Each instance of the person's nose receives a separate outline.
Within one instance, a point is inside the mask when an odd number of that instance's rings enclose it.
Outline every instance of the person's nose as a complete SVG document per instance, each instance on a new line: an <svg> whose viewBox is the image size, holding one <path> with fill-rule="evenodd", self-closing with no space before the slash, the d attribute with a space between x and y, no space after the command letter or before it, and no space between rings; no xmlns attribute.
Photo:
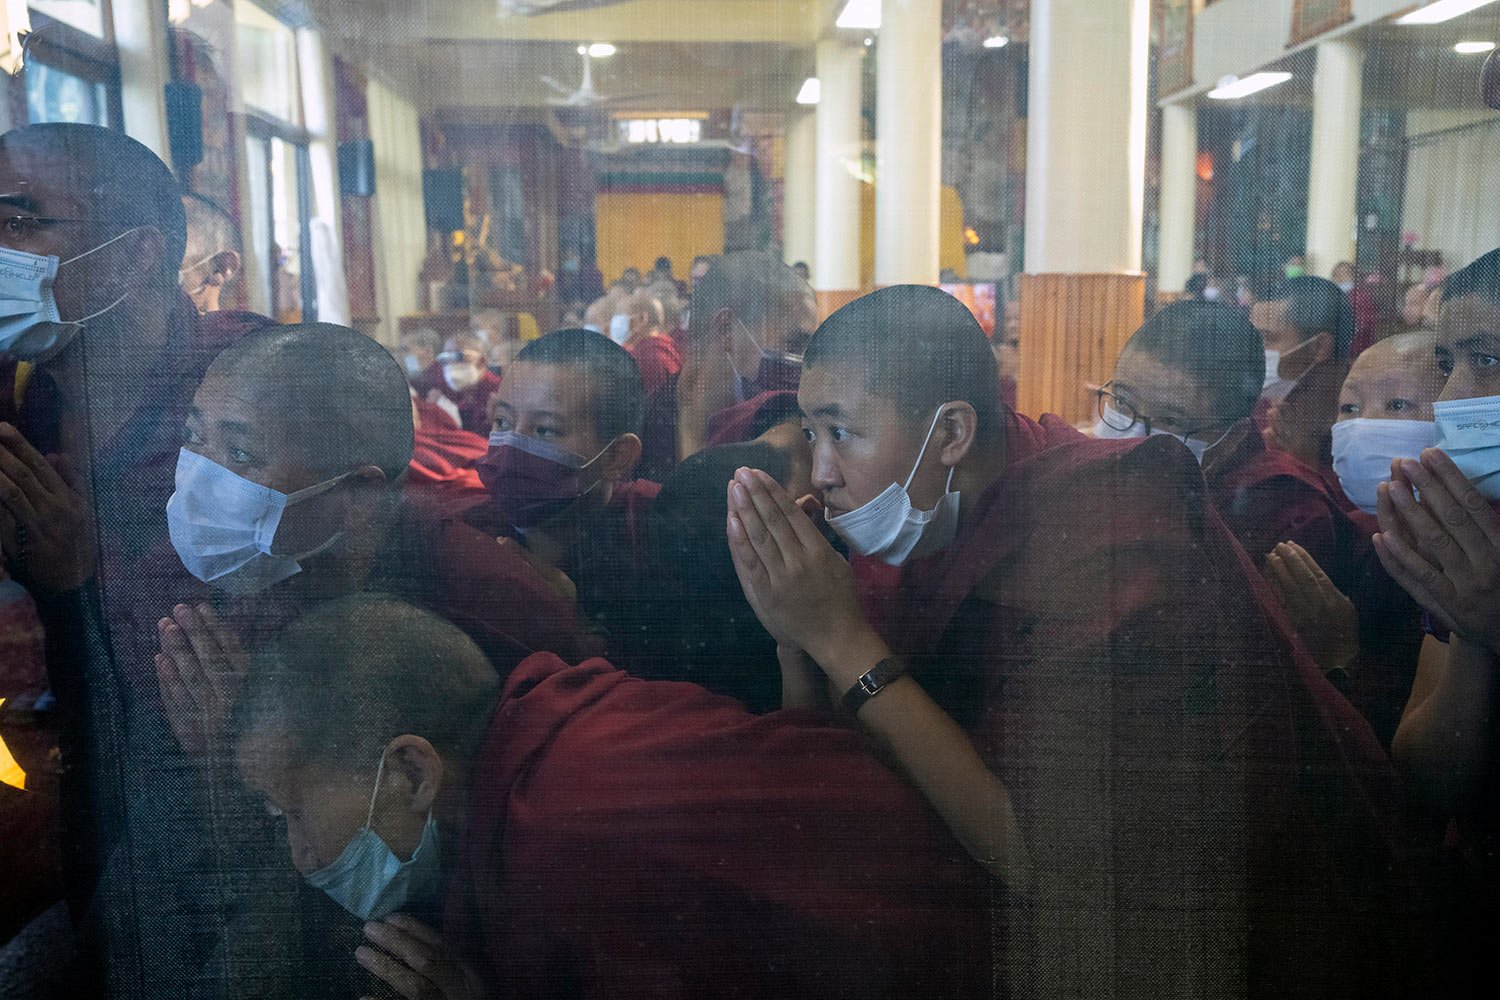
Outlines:
<svg viewBox="0 0 1500 1000"><path fill-rule="evenodd" d="M815 488L821 492L843 486L842 474L833 449L819 443L814 445L813 452L812 481Z"/></svg>
<svg viewBox="0 0 1500 1000"><path fill-rule="evenodd" d="M1472 375L1468 373L1461 367L1456 367L1452 374L1450 374L1441 392L1438 397L1438 401L1449 401L1473 398L1484 394L1478 388Z"/></svg>

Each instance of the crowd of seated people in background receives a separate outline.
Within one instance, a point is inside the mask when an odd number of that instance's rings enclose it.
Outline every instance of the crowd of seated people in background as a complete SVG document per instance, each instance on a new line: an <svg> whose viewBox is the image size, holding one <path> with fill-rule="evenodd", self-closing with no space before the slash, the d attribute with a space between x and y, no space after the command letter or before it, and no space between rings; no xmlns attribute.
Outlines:
<svg viewBox="0 0 1500 1000"><path fill-rule="evenodd" d="M939 288L895 284L822 314L804 273L759 250L699 257L681 280L667 257L609 283L576 247L564 250L558 291L578 321L523 342L497 313L447 337L416 327L391 346L332 323L286 324L222 308L242 263L233 241L143 145L93 125L40 125L0 134L0 201L38 221L0 232L12 301L37 303L0 323L0 737L25 785L0 784L1 972L21 996L1100 996L1392 997L1453 995L1484 965L1495 928L1495 706L1500 631L1500 249L1425 288L1410 328L1386 329L1348 263L1319 279L1297 258L1257 297L1202 270L1125 341L1087 427L1016 411L1018 312L1010 302L994 335Z"/></svg>

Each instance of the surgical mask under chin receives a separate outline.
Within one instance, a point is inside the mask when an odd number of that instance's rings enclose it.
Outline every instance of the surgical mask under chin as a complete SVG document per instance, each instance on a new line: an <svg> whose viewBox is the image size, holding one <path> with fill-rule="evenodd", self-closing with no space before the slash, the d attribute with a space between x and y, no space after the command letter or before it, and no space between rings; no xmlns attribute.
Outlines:
<svg viewBox="0 0 1500 1000"><path fill-rule="evenodd" d="M54 255L40 255L0 246L0 353L8 353L19 360L36 363L46 361L60 353L87 323L110 312L128 296L128 290L103 308L76 320L62 320L56 303L53 286L59 269L112 244L138 230L131 229L64 262Z"/></svg>
<svg viewBox="0 0 1500 1000"><path fill-rule="evenodd" d="M1296 353L1309 345L1313 338L1308 338L1289 351L1284 353L1270 349L1265 349L1266 368L1261 395L1265 399L1276 401L1284 400L1300 380L1284 378L1280 375L1280 367L1283 359Z"/></svg>
<svg viewBox="0 0 1500 1000"><path fill-rule="evenodd" d="M1500 395L1477 398L1436 402L1433 407L1436 430L1435 446L1447 454L1484 497L1491 500L1500 500Z"/></svg>
<svg viewBox="0 0 1500 1000"><path fill-rule="evenodd" d="M323 892L357 918L364 921L379 920L395 912L430 903L437 899L442 887L441 859L436 822L430 811L419 843L410 860L402 862L372 828L374 806L378 797L385 758L382 754L365 823L335 860L326 866L304 876L306 883Z"/></svg>
<svg viewBox="0 0 1500 1000"><path fill-rule="evenodd" d="M1147 430L1145 425L1139 420L1134 421L1126 430L1120 430L1110 425L1101 418L1096 418L1092 432L1095 439L1116 440L1130 440L1162 435L1173 437L1183 444L1193 455L1198 464L1202 466L1207 450L1219 443L1228 433L1227 429L1215 442L1209 442L1193 437L1175 434L1161 429Z"/></svg>
<svg viewBox="0 0 1500 1000"><path fill-rule="evenodd" d="M751 376L746 376L740 372L735 362L733 351L728 352L729 363L735 376L735 394L738 402L743 402L765 392L776 391L796 391L799 387L803 364L802 356L769 349L755 336L743 322L735 318L734 323L760 352L756 372Z"/></svg>
<svg viewBox="0 0 1500 1000"><path fill-rule="evenodd" d="M956 536L960 507L960 493L952 490L953 469L950 468L944 493L932 510L924 511L912 508L909 490L943 411L939 407L905 485L893 483L874 499L852 511L828 518L827 523L856 553L898 566L913 558L920 559L946 549Z"/></svg>
<svg viewBox="0 0 1500 1000"><path fill-rule="evenodd" d="M175 489L166 507L170 541L187 570L196 578L233 594L257 593L301 571L301 562L327 550L342 537L338 531L317 547L295 555L276 554L271 550L285 509L331 489L347 477L342 475L290 494L259 485L194 452L181 449L176 470Z"/></svg>
<svg viewBox="0 0 1500 1000"><path fill-rule="evenodd" d="M609 332L610 339L618 345L623 346L630 340L631 332L631 324L629 315L616 313L611 318Z"/></svg>
<svg viewBox="0 0 1500 1000"><path fill-rule="evenodd" d="M1392 462L1396 459L1417 459L1422 451L1436 443L1436 424L1430 421L1357 418L1335 423L1332 428L1332 444L1333 466L1345 495L1360 509L1368 513L1376 513L1378 485L1389 479Z"/></svg>

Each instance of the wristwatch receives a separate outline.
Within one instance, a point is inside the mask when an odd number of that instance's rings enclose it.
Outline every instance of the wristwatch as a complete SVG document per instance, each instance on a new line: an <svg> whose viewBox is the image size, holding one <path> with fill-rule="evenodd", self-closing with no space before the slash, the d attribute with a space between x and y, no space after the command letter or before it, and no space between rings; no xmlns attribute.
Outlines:
<svg viewBox="0 0 1500 1000"><path fill-rule="evenodd" d="M866 702L879 693L888 685L906 673L906 665L896 657L888 657L861 676L843 696L841 700L844 707L851 715L856 715Z"/></svg>

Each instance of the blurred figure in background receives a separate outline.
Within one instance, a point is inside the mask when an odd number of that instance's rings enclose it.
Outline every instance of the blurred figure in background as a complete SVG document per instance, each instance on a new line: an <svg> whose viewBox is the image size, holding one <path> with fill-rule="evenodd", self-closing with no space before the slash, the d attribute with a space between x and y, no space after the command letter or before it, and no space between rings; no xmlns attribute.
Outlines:
<svg viewBox="0 0 1500 1000"><path fill-rule="evenodd" d="M221 310L226 290L232 298L238 294L230 285L240 273L242 262L238 227L224 210L198 195L186 194L182 199L187 227L187 239L183 262L178 275L179 285L201 314Z"/></svg>

